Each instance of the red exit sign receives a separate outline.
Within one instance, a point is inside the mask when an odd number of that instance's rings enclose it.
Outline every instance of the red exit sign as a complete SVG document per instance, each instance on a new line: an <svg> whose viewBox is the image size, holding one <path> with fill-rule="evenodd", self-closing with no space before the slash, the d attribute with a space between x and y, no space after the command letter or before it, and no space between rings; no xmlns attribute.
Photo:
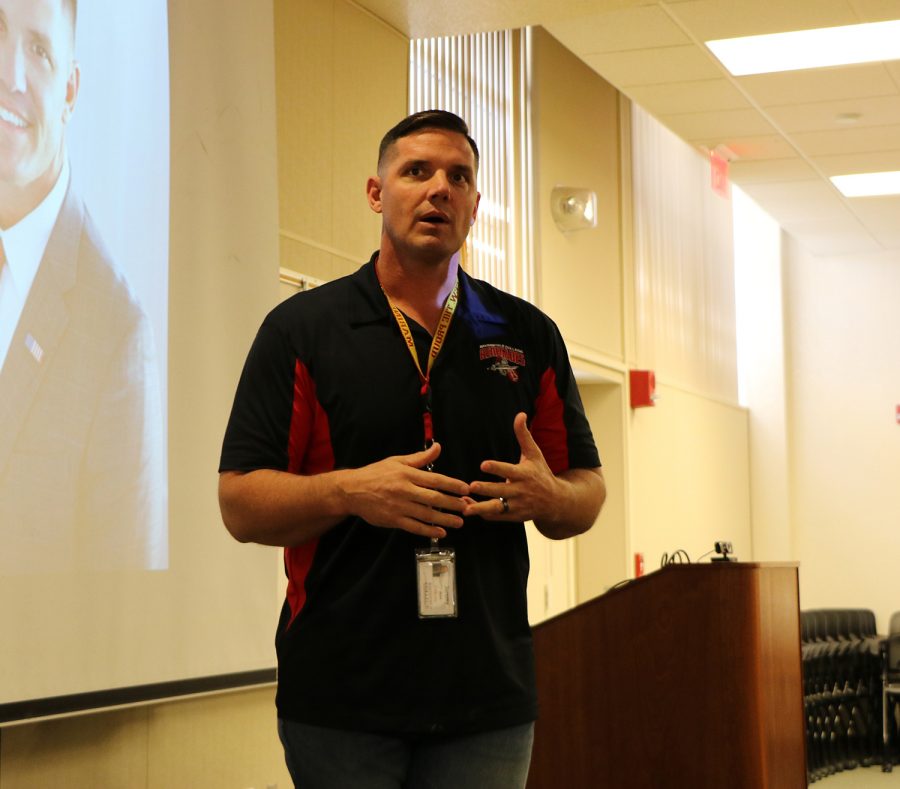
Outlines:
<svg viewBox="0 0 900 789"><path fill-rule="evenodd" d="M728 159L723 156L715 150L709 152L711 172L711 186L713 191L720 196L727 199L729 196L729 175L728 177L729 164Z"/></svg>

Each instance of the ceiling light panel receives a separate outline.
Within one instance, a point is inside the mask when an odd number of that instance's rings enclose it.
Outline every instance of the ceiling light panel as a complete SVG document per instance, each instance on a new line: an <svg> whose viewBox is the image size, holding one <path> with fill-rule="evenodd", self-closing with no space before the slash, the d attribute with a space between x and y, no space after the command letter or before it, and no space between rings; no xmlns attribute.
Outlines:
<svg viewBox="0 0 900 789"><path fill-rule="evenodd" d="M866 197L896 195L900 194L900 171L892 171L888 172L866 173L832 176L830 179L843 195L847 197Z"/></svg>
<svg viewBox="0 0 900 789"><path fill-rule="evenodd" d="M733 76L740 76L900 59L900 20L889 21L708 41L707 46Z"/></svg>

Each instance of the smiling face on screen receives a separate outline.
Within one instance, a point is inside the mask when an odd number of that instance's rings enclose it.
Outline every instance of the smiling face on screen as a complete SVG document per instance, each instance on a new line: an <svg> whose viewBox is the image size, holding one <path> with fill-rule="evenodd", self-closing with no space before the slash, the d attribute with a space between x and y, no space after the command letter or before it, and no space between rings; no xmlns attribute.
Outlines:
<svg viewBox="0 0 900 789"><path fill-rule="evenodd" d="M73 111L78 92L80 74L74 56L74 8L67 0L0 0L0 212L5 220L12 214L21 214L16 221L35 207L49 192L58 177L64 157L64 131Z"/></svg>

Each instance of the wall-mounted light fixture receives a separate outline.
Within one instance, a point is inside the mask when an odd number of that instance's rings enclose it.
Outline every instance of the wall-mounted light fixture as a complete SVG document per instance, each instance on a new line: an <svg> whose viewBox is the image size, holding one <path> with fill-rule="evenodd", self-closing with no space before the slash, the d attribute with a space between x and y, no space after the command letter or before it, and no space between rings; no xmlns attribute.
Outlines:
<svg viewBox="0 0 900 789"><path fill-rule="evenodd" d="M551 193L551 212L554 220L560 231L565 232L596 227L597 219L596 194L592 190L586 189L562 186L556 186Z"/></svg>

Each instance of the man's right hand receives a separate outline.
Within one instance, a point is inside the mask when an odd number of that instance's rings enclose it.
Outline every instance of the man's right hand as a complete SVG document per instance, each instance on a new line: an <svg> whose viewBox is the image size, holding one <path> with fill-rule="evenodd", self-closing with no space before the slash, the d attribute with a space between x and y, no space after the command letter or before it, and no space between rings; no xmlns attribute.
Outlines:
<svg viewBox="0 0 900 789"><path fill-rule="evenodd" d="M469 495L469 484L454 478L425 470L440 456L441 446L435 442L429 449L407 455L393 456L364 467L340 472L338 485L350 514L356 515L375 526L400 529L430 538L446 537L446 528L458 528L464 524L461 514L467 503L460 497Z"/></svg>
<svg viewBox="0 0 900 789"><path fill-rule="evenodd" d="M441 446L436 443L429 449L407 455L393 456L358 469L342 469L318 474L302 475L267 469L246 472L221 472L219 482L219 499L223 520L230 533L239 541L281 546L295 546L316 538L349 516L355 515L378 527L400 529L430 538L443 538L447 528L459 528L463 523L462 513L470 490L466 482L424 470L440 456Z"/></svg>

